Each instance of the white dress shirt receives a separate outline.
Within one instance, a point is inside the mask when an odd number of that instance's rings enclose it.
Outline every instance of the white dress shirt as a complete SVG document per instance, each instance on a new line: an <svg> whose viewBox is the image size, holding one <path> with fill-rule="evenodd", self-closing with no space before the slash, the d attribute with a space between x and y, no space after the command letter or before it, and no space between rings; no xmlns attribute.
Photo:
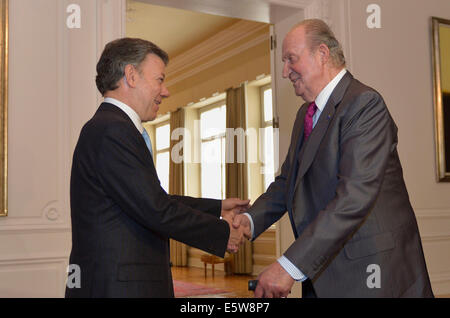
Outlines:
<svg viewBox="0 0 450 318"><path fill-rule="evenodd" d="M339 82L348 71L344 68L326 85L316 98L315 102L318 109L317 110L313 117L313 129L317 123L322 112L327 103L329 98ZM283 255L277 260L280 264L291 276L294 280L299 281L303 281L308 278L302 273L300 269L293 264L289 259ZM246 214L250 221L252 239L254 239L254 226L253 221L251 217L248 213L244 213Z"/></svg>
<svg viewBox="0 0 450 318"><path fill-rule="evenodd" d="M318 109L317 110L313 117L313 128L317 123L320 116L329 98L339 82L347 72L348 71L344 68L332 79L319 94L316 98L315 102Z"/></svg>
<svg viewBox="0 0 450 318"><path fill-rule="evenodd" d="M142 125L141 120L139 116L131 107L120 101L116 99L110 97L106 97L104 100L105 103L109 103L114 105L118 107L128 115L128 116L132 121L140 133L141 135L143 132L144 128Z"/></svg>

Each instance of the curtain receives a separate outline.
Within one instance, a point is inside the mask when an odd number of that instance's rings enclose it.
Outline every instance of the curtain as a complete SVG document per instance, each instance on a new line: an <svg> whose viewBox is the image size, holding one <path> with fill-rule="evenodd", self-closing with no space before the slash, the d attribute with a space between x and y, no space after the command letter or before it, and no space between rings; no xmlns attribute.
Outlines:
<svg viewBox="0 0 450 318"><path fill-rule="evenodd" d="M246 122L245 105L246 107L246 83L237 88L229 88L226 92L226 125L227 129L226 136L226 198L237 197L243 199L248 199L247 167L245 138ZM253 269L252 254L252 246L251 242L247 241L240 248L238 253L234 255L233 263L234 272L238 274L247 274L252 273Z"/></svg>
<svg viewBox="0 0 450 318"><path fill-rule="evenodd" d="M173 195L184 195L184 168L183 161L177 164L178 160L173 161L177 155L182 156L182 147L178 154L177 151L180 147L175 148L175 156L172 155L172 151L176 145L180 143L182 138L181 135L179 140L170 140L169 178L169 193ZM173 266L187 266L187 247L186 245L175 240L170 239L170 259ZM173 131L178 128L184 128L184 111L182 108L170 113L170 135L172 136Z"/></svg>

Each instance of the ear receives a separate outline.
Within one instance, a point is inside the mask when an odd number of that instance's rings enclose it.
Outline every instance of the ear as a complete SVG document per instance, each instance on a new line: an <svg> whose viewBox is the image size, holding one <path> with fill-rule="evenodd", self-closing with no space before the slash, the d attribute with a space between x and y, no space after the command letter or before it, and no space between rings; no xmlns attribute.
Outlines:
<svg viewBox="0 0 450 318"><path fill-rule="evenodd" d="M137 72L136 68L133 65L129 64L125 66L124 73L124 78L125 84L129 87L133 88L136 86Z"/></svg>
<svg viewBox="0 0 450 318"><path fill-rule="evenodd" d="M317 50L320 57L321 61L323 65L327 64L330 58L330 51L326 44L322 44L324 43L320 44Z"/></svg>

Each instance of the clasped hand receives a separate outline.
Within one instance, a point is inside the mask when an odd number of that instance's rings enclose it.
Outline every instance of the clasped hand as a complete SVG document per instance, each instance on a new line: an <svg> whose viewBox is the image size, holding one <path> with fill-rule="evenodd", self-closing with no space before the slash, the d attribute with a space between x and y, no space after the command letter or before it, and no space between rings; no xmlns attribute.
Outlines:
<svg viewBox="0 0 450 318"><path fill-rule="evenodd" d="M227 221L230 227L230 236L227 248L227 251L231 253L236 253L238 250L240 245L244 243L244 238L251 240L252 237L250 219L242 213L247 211L250 206L249 204L249 200L242 200L234 198L222 200L222 210L221 215L223 219ZM262 297L286 297L289 293L293 285L294 280L282 267L278 262L275 262L262 272L258 277L259 282L255 291L255 297L259 298Z"/></svg>
<svg viewBox="0 0 450 318"><path fill-rule="evenodd" d="M245 238L250 239L251 236L250 231L250 223L247 217L241 213L247 211L250 206L249 204L249 200L243 200L236 198L230 198L222 201L222 207L221 216L224 220L228 222L230 229L230 234L228 243L227 247L227 251L231 253L236 253L238 250L240 245L244 243Z"/></svg>

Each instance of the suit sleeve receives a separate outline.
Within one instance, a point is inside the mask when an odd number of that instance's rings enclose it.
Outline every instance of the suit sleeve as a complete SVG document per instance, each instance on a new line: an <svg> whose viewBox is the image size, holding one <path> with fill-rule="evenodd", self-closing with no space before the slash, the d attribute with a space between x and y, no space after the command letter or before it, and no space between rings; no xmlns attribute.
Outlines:
<svg viewBox="0 0 450 318"><path fill-rule="evenodd" d="M298 131L296 131L300 128L301 108L297 114L291 137L291 143L285 160L281 168L281 172L270 185L265 193L260 196L251 207L248 212L252 219L254 226L254 239L264 232L270 226L281 218L287 212L286 199L288 184L288 175L291 169L291 161L294 156Z"/></svg>
<svg viewBox="0 0 450 318"><path fill-rule="evenodd" d="M221 208L222 202L221 200L202 198L196 198L188 196L169 195L171 199L177 200L179 202L190 207L190 208L198 210L209 214L219 218L221 214Z"/></svg>
<svg viewBox="0 0 450 318"><path fill-rule="evenodd" d="M341 131L338 182L335 196L308 226L288 249L284 255L308 277L313 278L323 267L330 260L339 252L348 240L357 230L369 213L375 202L380 190L389 156L395 150L397 142L396 127L380 95L371 91L361 94L355 103L360 109L344 126Z"/></svg>
<svg viewBox="0 0 450 318"><path fill-rule="evenodd" d="M213 254L223 257L225 253L228 241L230 229L228 223L214 216L191 208L170 197L161 187L151 158L145 147L145 144L134 131L130 131L130 127L123 123L108 127L102 137L102 141L98 150L98 176L106 192L120 207L122 211L135 221L148 229Z"/></svg>

